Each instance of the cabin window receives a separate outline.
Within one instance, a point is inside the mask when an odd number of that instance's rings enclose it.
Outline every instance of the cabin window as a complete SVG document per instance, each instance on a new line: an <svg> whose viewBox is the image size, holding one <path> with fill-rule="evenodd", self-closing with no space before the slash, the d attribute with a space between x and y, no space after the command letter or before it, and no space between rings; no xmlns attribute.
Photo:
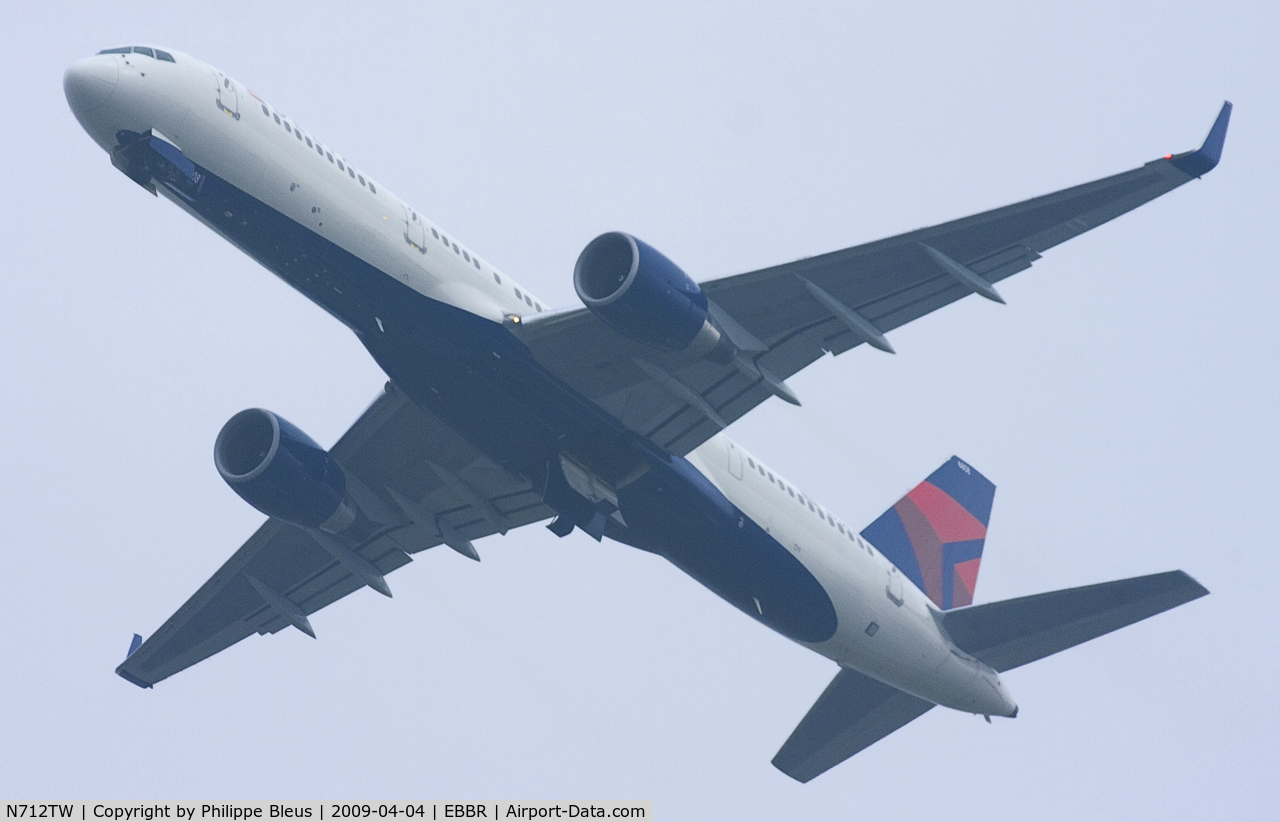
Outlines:
<svg viewBox="0 0 1280 822"><path fill-rule="evenodd" d="M349 175L352 179L356 179L356 175L353 168L349 167L347 168Z"/></svg>
<svg viewBox="0 0 1280 822"><path fill-rule="evenodd" d="M376 188L373 182L369 180L369 188L372 193L376 194Z"/></svg>
<svg viewBox="0 0 1280 822"><path fill-rule="evenodd" d="M809 508L811 512L815 512L815 509L811 501L807 502Z"/></svg>
<svg viewBox="0 0 1280 822"><path fill-rule="evenodd" d="M345 167L343 163L339 158L337 161L337 165L340 171L341 170L345 170Z"/></svg>
<svg viewBox="0 0 1280 822"><path fill-rule="evenodd" d="M262 105L262 110L264 114L264 116L268 116L269 118L270 114L269 111L266 105Z"/></svg>
<svg viewBox="0 0 1280 822"><path fill-rule="evenodd" d="M502 281L500 275L496 272L494 272L493 276L495 280L496 283L500 285Z"/></svg>
<svg viewBox="0 0 1280 822"><path fill-rule="evenodd" d="M482 270L480 262L478 258L474 258L473 263L476 269L478 270Z"/></svg>
<svg viewBox="0 0 1280 822"><path fill-rule="evenodd" d="M793 497L793 498L796 496L793 490L788 486L787 485L786 489L789 495Z"/></svg>
<svg viewBox="0 0 1280 822"><path fill-rule="evenodd" d="M750 467L753 469L756 467L754 462L752 458L748 456L748 462Z"/></svg>
<svg viewBox="0 0 1280 822"><path fill-rule="evenodd" d="M460 250L456 242L452 242L452 247L456 254L460 253Z"/></svg>
<svg viewBox="0 0 1280 822"><path fill-rule="evenodd" d="M433 237L437 238L438 240L440 236L435 228L431 229Z"/></svg>
<svg viewBox="0 0 1280 822"><path fill-rule="evenodd" d="M154 53L152 49L147 47L133 47L132 49L133 53L142 54L154 58Z"/></svg>
<svg viewBox="0 0 1280 822"><path fill-rule="evenodd" d="M447 249L450 244L450 242L446 235L441 234L440 237L442 241L446 246Z"/></svg>
<svg viewBox="0 0 1280 822"><path fill-rule="evenodd" d="M300 130L295 129L295 135L298 141L302 141L304 139Z"/></svg>
<svg viewBox="0 0 1280 822"><path fill-rule="evenodd" d="M524 298L524 300L526 303L528 307L533 307L533 303L530 297L526 294Z"/></svg>
<svg viewBox="0 0 1280 822"><path fill-rule="evenodd" d="M536 311L540 312L544 309L543 308L539 303L535 302L534 306Z"/></svg>
<svg viewBox="0 0 1280 822"><path fill-rule="evenodd" d="M469 262L470 262L470 257L468 253L464 250L462 253L465 259Z"/></svg>
<svg viewBox="0 0 1280 822"><path fill-rule="evenodd" d="M325 155L329 161L329 162L333 163L334 162L334 158L331 152L325 152Z"/></svg>
<svg viewBox="0 0 1280 822"><path fill-rule="evenodd" d="M292 134L292 130L289 123L286 120L283 124L286 131L288 133Z"/></svg>
<svg viewBox="0 0 1280 822"><path fill-rule="evenodd" d="M312 142L310 138L306 136L305 140L308 147L314 147Z"/></svg>
<svg viewBox="0 0 1280 822"><path fill-rule="evenodd" d="M770 482L775 482L774 477L771 472L767 472L767 475Z"/></svg>
<svg viewBox="0 0 1280 822"><path fill-rule="evenodd" d="M364 180L363 176L358 174L357 176L359 181L362 186L366 185L365 178Z"/></svg>
<svg viewBox="0 0 1280 822"><path fill-rule="evenodd" d="M274 114L273 116L275 121L277 124L281 124L281 119L278 114Z"/></svg>
<svg viewBox="0 0 1280 822"><path fill-rule="evenodd" d="M324 151L321 145L318 142L314 145L318 153L323 159Z"/></svg>
<svg viewBox="0 0 1280 822"><path fill-rule="evenodd" d="M514 288L514 292L517 298L518 299L522 299L523 296L519 288Z"/></svg>
<svg viewBox="0 0 1280 822"><path fill-rule="evenodd" d="M157 49L155 51L155 55L157 59L173 63L176 62L172 55L167 52Z"/></svg>
<svg viewBox="0 0 1280 822"><path fill-rule="evenodd" d="M837 526L839 533L844 534L845 532L844 526L841 524L837 524Z"/></svg>

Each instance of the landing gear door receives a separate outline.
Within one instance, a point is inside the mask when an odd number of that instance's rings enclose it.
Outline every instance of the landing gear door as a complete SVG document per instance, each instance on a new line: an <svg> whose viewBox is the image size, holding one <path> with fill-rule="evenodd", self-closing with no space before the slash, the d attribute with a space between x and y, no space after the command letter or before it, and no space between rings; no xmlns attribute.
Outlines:
<svg viewBox="0 0 1280 822"><path fill-rule="evenodd" d="M228 77L220 71L214 71L217 84L216 104L220 110L238 120L240 116L238 105L238 92L235 83Z"/></svg>

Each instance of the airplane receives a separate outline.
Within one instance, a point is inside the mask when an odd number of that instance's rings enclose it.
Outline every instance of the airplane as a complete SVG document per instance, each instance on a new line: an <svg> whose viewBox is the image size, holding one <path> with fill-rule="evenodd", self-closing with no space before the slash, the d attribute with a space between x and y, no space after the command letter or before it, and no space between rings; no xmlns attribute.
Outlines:
<svg viewBox="0 0 1280 822"><path fill-rule="evenodd" d="M294 628L314 638L314 612L363 587L391 597L386 576L439 544L478 561L477 539L541 521L562 538L577 530L662 556L749 617L836 663L839 671L771 761L786 775L806 783L938 705L981 716L1016 717L1019 709L1000 674L1203 596L1208 591L1182 570L976 605L972 603L996 486L967 461L953 456L865 529L849 525L723 433L733 422L770 398L800 405L786 379L818 359L864 345L893 354L886 333L971 294L1004 303L995 286L1056 246L1211 171L1220 160L1232 106L1226 101L1200 148L1151 160L1139 168L990 211L843 250L699 283L652 246L625 232L604 233L583 248L572 277L583 306L555 310L294 120L225 73L177 50L128 45L81 59L65 70L64 92L77 121L127 178L187 212L349 327L389 378L385 388L330 450L275 413L255 407L232 416L215 439L215 468L236 493L268 519L149 639L136 634L117 675L146 689L250 636Z"/></svg>

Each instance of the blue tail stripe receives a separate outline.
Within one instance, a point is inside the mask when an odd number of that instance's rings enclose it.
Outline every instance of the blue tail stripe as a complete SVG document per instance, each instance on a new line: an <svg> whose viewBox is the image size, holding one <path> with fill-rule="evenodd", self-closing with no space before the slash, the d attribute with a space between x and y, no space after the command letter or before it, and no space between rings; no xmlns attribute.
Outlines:
<svg viewBox="0 0 1280 822"><path fill-rule="evenodd" d="M926 479L936 487L948 494L977 519L985 525L989 524L996 486L975 469L955 456L949 460Z"/></svg>
<svg viewBox="0 0 1280 822"><path fill-rule="evenodd" d="M906 577L922 590L924 586L923 577L915 554L900 516L894 508L890 508L861 532L861 536L870 543L895 565Z"/></svg>

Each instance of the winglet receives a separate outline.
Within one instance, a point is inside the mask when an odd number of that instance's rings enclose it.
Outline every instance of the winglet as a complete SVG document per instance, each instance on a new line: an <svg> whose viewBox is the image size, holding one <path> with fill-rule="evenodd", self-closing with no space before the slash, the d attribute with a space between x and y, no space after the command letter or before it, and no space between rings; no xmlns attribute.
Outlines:
<svg viewBox="0 0 1280 822"><path fill-rule="evenodd" d="M1180 171L1194 177L1199 177L1216 167L1220 161L1233 103L1225 101L1203 144L1198 150L1170 158L1171 164Z"/></svg>
<svg viewBox="0 0 1280 822"><path fill-rule="evenodd" d="M142 636L134 632L128 651L126 655L126 659L134 654L142 644L143 640Z"/></svg>

